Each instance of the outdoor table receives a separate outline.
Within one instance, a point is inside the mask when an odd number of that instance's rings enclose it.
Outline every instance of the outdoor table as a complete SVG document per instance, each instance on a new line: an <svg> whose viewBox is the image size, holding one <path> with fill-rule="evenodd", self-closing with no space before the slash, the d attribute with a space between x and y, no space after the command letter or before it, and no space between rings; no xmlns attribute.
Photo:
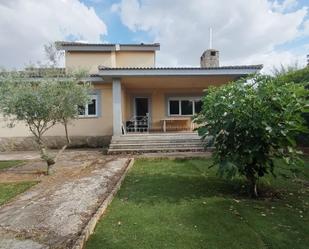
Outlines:
<svg viewBox="0 0 309 249"><path fill-rule="evenodd" d="M189 117L166 117L168 118L164 118L159 121L161 121L163 125L162 130L163 128L163 132L166 132L166 126L167 122L172 121L170 122L181 121L179 122L187 121L187 122L191 120L191 118Z"/></svg>

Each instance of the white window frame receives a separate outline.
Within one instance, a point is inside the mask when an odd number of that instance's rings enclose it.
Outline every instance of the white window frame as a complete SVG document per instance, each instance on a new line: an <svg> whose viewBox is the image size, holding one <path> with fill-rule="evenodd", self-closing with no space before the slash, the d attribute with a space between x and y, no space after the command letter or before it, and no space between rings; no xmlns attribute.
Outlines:
<svg viewBox="0 0 309 249"><path fill-rule="evenodd" d="M168 104L167 102L168 108L168 116L192 116L196 114L195 109L195 102L203 100L200 98L202 97L169 97L168 100ZM191 101L192 103L192 108L193 114L181 114L182 112L181 105L181 101ZM179 107L179 114L171 114L170 111L170 101L178 101Z"/></svg>
<svg viewBox="0 0 309 249"><path fill-rule="evenodd" d="M89 103L85 104L84 108L85 106L85 114L83 115L78 115L79 118L95 117L98 117L98 95L92 95L94 94L90 95L89 94L90 101L95 100L95 104L96 102L95 107L96 113L94 114L89 115L88 112L88 105L90 104L87 104Z"/></svg>

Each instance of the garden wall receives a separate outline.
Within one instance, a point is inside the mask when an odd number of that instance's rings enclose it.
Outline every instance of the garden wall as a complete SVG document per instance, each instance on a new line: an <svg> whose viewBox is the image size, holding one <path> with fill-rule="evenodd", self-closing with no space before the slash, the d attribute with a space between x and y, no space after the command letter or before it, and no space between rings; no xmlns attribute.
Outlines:
<svg viewBox="0 0 309 249"><path fill-rule="evenodd" d="M37 145L33 137L2 137L0 140L0 152L9 151L24 151L35 150L37 149ZM71 144L68 148L101 148L106 147L110 144L111 136L71 136ZM58 149L65 145L66 141L65 136L46 136L44 139L46 146L51 149Z"/></svg>

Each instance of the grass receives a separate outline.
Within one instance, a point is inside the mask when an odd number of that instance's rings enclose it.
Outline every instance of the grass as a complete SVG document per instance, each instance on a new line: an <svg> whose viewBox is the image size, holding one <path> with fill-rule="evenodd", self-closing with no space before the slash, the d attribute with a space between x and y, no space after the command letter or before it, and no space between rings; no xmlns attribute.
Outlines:
<svg viewBox="0 0 309 249"><path fill-rule="evenodd" d="M279 173L285 173L285 178L279 177L275 179L267 178L262 182L263 189L273 193L279 192L279 195L255 200L246 197L244 189L244 182L240 179L229 181L217 177L214 168L210 169L207 167L212 164L210 159L193 159L191 160L138 160L126 178L122 186L105 215L99 222L94 233L85 245L87 249L97 248L116 249L148 249L152 248L169 249L195 249L199 248L216 249L221 248L238 249L242 248L247 249L278 248L282 249L303 248L308 248L309 242L309 222L308 218L309 192L308 188L309 172L309 162L296 177L287 173L286 168L281 168Z"/></svg>
<svg viewBox="0 0 309 249"><path fill-rule="evenodd" d="M28 182L9 183L0 183L0 205L4 204L17 195L25 191L36 184L38 183L34 181L26 181Z"/></svg>
<svg viewBox="0 0 309 249"><path fill-rule="evenodd" d="M23 162L24 161L16 160L11 160L9 161L0 161L0 170L1 170L17 166L21 165Z"/></svg>

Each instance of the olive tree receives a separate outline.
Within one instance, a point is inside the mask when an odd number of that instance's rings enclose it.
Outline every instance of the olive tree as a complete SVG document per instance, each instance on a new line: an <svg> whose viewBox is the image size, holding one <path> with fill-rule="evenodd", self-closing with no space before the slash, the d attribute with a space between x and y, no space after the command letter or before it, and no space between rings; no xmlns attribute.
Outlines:
<svg viewBox="0 0 309 249"><path fill-rule="evenodd" d="M30 131L34 136L41 154L41 158L47 162L47 174L49 174L51 166L56 163L57 158L66 148L70 143L68 131L68 123L77 117L78 113L77 107L88 102L89 83L82 81L85 74L80 72L67 74L58 75L57 70L47 70L45 74L41 74L40 77L30 77L26 72L2 72L0 76L0 113L10 121L9 125L12 127L16 122L21 121L25 122ZM49 129L58 124L63 124L67 142L55 157L51 156L47 151L44 142L43 137Z"/></svg>
<svg viewBox="0 0 309 249"><path fill-rule="evenodd" d="M298 133L307 131L304 121L301 115L303 112L308 111L308 100L306 100L308 93L303 84L295 84L281 81L267 76L255 75L250 80L242 79L217 88L209 88L203 98L203 104L202 111L195 120L199 125L198 131L204 139L208 138L212 138L213 153L214 161L218 166L218 174L232 177L238 174L245 177L249 183L252 196L258 196L257 182L259 178L269 174L275 175L275 166L274 161L277 159L284 159L286 163L292 166L297 164L300 160L299 153L296 148L295 138Z"/></svg>

